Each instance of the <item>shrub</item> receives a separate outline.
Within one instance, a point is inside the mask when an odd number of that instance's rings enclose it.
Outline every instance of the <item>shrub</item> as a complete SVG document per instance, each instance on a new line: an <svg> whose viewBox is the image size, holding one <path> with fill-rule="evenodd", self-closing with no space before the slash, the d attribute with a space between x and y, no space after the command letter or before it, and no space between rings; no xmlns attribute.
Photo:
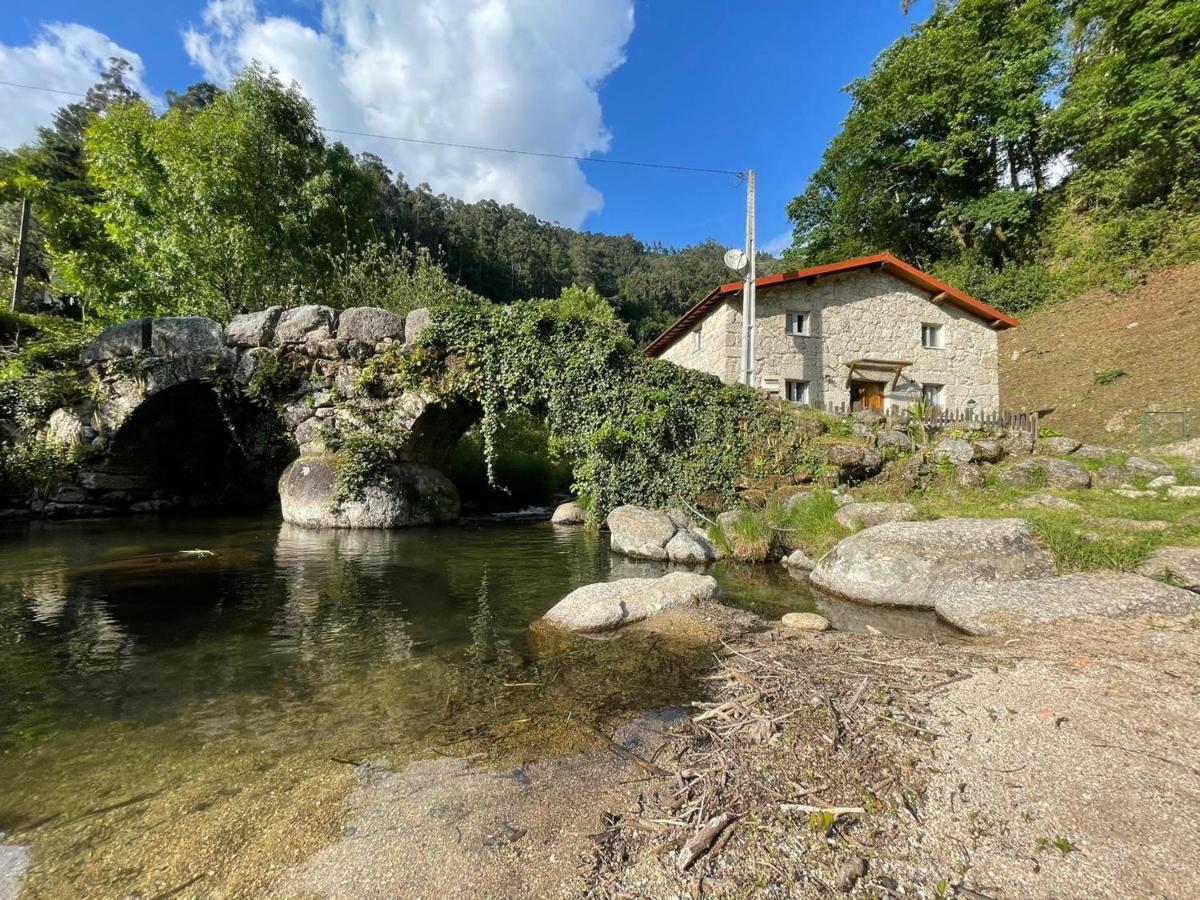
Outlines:
<svg viewBox="0 0 1200 900"><path fill-rule="evenodd" d="M1112 383L1127 375L1125 371L1117 367L1109 367L1095 372L1093 378L1094 385L1104 386Z"/></svg>

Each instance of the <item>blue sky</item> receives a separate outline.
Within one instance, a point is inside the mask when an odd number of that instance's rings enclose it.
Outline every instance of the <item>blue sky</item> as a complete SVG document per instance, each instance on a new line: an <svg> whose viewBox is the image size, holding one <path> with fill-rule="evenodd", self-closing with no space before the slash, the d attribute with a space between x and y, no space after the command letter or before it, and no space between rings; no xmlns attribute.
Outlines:
<svg viewBox="0 0 1200 900"><path fill-rule="evenodd" d="M204 77L225 80L247 60L261 58L298 81L316 102L321 124L359 131L725 169L757 169L760 246L785 246L787 201L801 190L849 106L843 86L868 70L873 57L929 12L928 0L902 16L899 0L842 0L838 2L675 0L626 0L352 0L132 0L102 4L91 0L43 0L0 17L0 65L4 79L70 90L86 88L107 54L135 55L139 84L155 98ZM680 246L712 236L731 246L742 243L745 189L731 177L510 157L347 138L353 147L378 152L413 181L468 199L490 195L571 225ZM19 143L63 98L0 86L0 144Z"/></svg>

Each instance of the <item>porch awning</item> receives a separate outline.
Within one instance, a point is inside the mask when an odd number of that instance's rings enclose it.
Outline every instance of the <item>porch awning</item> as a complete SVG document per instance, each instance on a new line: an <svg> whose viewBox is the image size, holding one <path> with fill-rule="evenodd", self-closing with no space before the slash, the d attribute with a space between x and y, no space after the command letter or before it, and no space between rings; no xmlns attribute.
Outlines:
<svg viewBox="0 0 1200 900"><path fill-rule="evenodd" d="M865 369L879 371L887 371L893 373L893 377L889 389L894 391L903 369L912 365L911 361L884 360L869 358L863 358L850 361L846 363L848 370L846 385L849 387L856 370Z"/></svg>

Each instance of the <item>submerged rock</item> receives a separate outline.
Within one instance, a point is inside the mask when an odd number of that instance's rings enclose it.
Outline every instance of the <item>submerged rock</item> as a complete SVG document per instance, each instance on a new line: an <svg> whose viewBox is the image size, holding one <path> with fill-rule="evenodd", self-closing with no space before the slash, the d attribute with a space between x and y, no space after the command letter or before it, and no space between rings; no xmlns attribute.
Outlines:
<svg viewBox="0 0 1200 900"><path fill-rule="evenodd" d="M1139 574L1196 592L1200 592L1200 547L1163 547L1151 554L1136 570Z"/></svg>
<svg viewBox="0 0 1200 900"><path fill-rule="evenodd" d="M576 525L586 523L587 513L581 504L576 501L569 501L561 504L555 509L551 517L551 523L562 525Z"/></svg>
<svg viewBox="0 0 1200 900"><path fill-rule="evenodd" d="M992 635L1025 625L1046 623L1080 616L1129 617L1150 613L1186 615L1200 610L1200 595L1134 574L1110 572L1091 572L1070 575L1000 583L969 583L944 585L937 593L935 608L940 618L971 635Z"/></svg>
<svg viewBox="0 0 1200 900"><path fill-rule="evenodd" d="M847 529L867 528L890 522L910 520L916 517L917 511L913 505L908 503L864 502L852 502L840 508L835 515L836 521Z"/></svg>
<svg viewBox="0 0 1200 900"><path fill-rule="evenodd" d="M931 590L941 583L951 581L1003 581L1044 577L1053 573L1053 559L1035 543L1027 522L1020 519L985 519L947 518L928 522L893 522L866 529L843 540L822 558L810 576L815 585L834 594L862 602L896 606L932 607Z"/></svg>
<svg viewBox="0 0 1200 900"><path fill-rule="evenodd" d="M413 463L402 463L388 467L377 482L366 486L358 499L336 502L337 479L334 456L323 454L300 457L287 467L280 479L279 490L284 522L309 527L342 528L386 528L451 523L459 518L460 504L458 491L445 475L430 467Z"/></svg>
<svg viewBox="0 0 1200 900"><path fill-rule="evenodd" d="M677 526L667 513L629 505L614 508L607 517L607 525L610 531L610 547L615 552L635 558L662 560L668 559L666 544L676 535Z"/></svg>
<svg viewBox="0 0 1200 900"><path fill-rule="evenodd" d="M544 615L542 622L553 626L578 633L593 633L613 630L683 604L715 599L720 593L716 580L710 576L684 572L673 572L658 578L633 578L587 585L571 592Z"/></svg>

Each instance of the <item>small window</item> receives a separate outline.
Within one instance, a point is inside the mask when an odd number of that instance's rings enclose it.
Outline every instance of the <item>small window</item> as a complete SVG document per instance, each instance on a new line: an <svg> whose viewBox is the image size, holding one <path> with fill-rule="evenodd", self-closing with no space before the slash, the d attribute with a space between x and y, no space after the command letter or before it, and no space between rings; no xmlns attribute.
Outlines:
<svg viewBox="0 0 1200 900"><path fill-rule="evenodd" d="M942 400L943 386L939 384L926 383L922 385L922 402L927 406L940 407Z"/></svg>
<svg viewBox="0 0 1200 900"><path fill-rule="evenodd" d="M921 336L922 348L939 349L943 348L943 327L939 324L922 324Z"/></svg>
<svg viewBox="0 0 1200 900"><path fill-rule="evenodd" d="M786 331L789 336L805 336L810 334L809 327L809 314L806 312L792 312L786 314Z"/></svg>
<svg viewBox="0 0 1200 900"><path fill-rule="evenodd" d="M809 403L809 382L796 380L786 380L786 394L787 400L793 403L804 404Z"/></svg>
<svg viewBox="0 0 1200 900"><path fill-rule="evenodd" d="M703 345L703 337L702 326L696 329L693 333L694 337L694 349L698 351L702 349Z"/></svg>

